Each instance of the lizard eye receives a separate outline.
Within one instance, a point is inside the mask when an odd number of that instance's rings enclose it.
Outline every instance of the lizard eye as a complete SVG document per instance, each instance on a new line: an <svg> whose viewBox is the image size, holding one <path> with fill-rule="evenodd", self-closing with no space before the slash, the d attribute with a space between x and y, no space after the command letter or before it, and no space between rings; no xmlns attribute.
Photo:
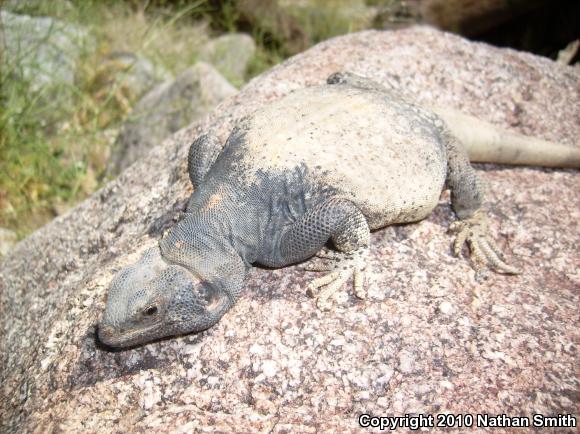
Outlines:
<svg viewBox="0 0 580 434"><path fill-rule="evenodd" d="M146 316L152 316L156 314L158 310L156 306L150 306L143 311L143 315Z"/></svg>

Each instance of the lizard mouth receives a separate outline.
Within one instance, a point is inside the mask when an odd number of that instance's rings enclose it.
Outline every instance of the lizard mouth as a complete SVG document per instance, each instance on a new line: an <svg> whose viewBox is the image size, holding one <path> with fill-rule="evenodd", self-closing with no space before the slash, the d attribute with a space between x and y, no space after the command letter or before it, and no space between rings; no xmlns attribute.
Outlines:
<svg viewBox="0 0 580 434"><path fill-rule="evenodd" d="M159 338L166 336L162 331L163 322L159 322L148 326L121 332L111 327L99 325L98 330L98 340L107 346L115 348L123 348L133 346Z"/></svg>

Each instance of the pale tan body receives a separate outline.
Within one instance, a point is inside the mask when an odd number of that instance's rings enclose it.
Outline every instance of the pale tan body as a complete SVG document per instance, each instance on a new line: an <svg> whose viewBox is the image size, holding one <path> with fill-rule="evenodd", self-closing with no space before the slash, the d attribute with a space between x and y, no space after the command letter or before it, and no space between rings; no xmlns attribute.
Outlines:
<svg viewBox="0 0 580 434"><path fill-rule="evenodd" d="M352 201L364 214L372 230L389 224L415 221L425 218L437 204L446 176L447 162L445 145L438 139L443 123L430 113L397 99L396 104L379 94L352 87L326 86L323 92L317 87L303 89L255 113L243 127L246 131L247 156L242 163L248 167L248 172L253 173L258 170L286 171L302 164L308 164L310 177L316 182L337 189L338 196Z"/></svg>

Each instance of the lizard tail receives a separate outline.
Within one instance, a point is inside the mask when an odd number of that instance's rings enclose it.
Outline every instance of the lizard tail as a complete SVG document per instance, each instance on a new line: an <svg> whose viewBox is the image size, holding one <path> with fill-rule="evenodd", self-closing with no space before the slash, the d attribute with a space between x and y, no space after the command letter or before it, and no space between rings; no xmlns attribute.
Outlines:
<svg viewBox="0 0 580 434"><path fill-rule="evenodd" d="M465 147L468 153L470 161L515 165L522 165L567 168L580 168L580 148L508 132L500 129L488 123L453 110L436 108L432 110L443 119L451 131L461 142Z"/></svg>

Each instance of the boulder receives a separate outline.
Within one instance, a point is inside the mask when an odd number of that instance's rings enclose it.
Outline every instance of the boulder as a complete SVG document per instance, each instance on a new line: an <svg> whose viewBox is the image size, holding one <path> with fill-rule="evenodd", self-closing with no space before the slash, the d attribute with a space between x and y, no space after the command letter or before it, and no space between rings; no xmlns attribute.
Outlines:
<svg viewBox="0 0 580 434"><path fill-rule="evenodd" d="M18 14L38 16L53 16L57 17L74 12L75 8L73 4L68 0L52 0L48 2L45 0L3 0L1 4L1 8L10 12Z"/></svg>
<svg viewBox="0 0 580 434"><path fill-rule="evenodd" d="M237 90L210 65L203 62L199 62L184 71L173 80L166 81L158 85L144 96L136 105L122 127L116 142L109 164L109 173L117 174L148 152L151 148L176 131L208 114L219 102L235 94Z"/></svg>
<svg viewBox="0 0 580 434"><path fill-rule="evenodd" d="M32 92L48 87L58 86L66 88L74 83L75 73L78 61L84 50L93 42L88 30L48 17L33 17L15 14L1 9L0 18L3 27L2 34L3 43L5 50L1 66L8 72L29 83Z"/></svg>
<svg viewBox="0 0 580 434"><path fill-rule="evenodd" d="M211 40L202 48L199 54L199 60L207 62L211 64L232 83L236 85L241 85L245 80L245 73L249 63L254 56L256 49L256 45L252 37L246 34L240 33L226 34Z"/></svg>
<svg viewBox="0 0 580 434"><path fill-rule="evenodd" d="M106 88L106 92L110 92L110 87L115 85L120 87L127 93L129 98L138 98L142 96L156 85L169 80L173 78L169 72L159 65L154 65L150 60L143 56L135 53L127 52L114 52L107 56L107 57L99 68L96 79L100 88Z"/></svg>
<svg viewBox="0 0 580 434"><path fill-rule="evenodd" d="M578 414L577 386L579 285L578 232L580 185L577 171L477 165L486 184L492 227L513 262L526 271L520 276L490 275L478 284L468 260L453 257L447 228L453 218L446 193L430 218L418 223L387 228L372 234L370 262L373 272L366 301L347 295L331 313L320 312L304 292L311 275L297 266L273 270L256 267L247 282L245 293L223 320L206 332L162 341L124 351L110 352L96 344L95 326L104 308L107 289L113 275L154 243L184 205L191 190L186 171L187 148L193 139L210 126L224 140L238 118L297 88L323 82L330 73L341 69L368 76L428 104L449 106L514 131L575 145L580 134L580 75L578 70L543 58L472 42L428 28L415 28L394 32L366 31L326 41L259 76L199 122L175 134L87 200L16 245L0 267L0 391L1 432L64 431L102 432L117 431L191 432L195 431L350 432L357 430L359 414L377 415L486 413L494 415Z"/></svg>

